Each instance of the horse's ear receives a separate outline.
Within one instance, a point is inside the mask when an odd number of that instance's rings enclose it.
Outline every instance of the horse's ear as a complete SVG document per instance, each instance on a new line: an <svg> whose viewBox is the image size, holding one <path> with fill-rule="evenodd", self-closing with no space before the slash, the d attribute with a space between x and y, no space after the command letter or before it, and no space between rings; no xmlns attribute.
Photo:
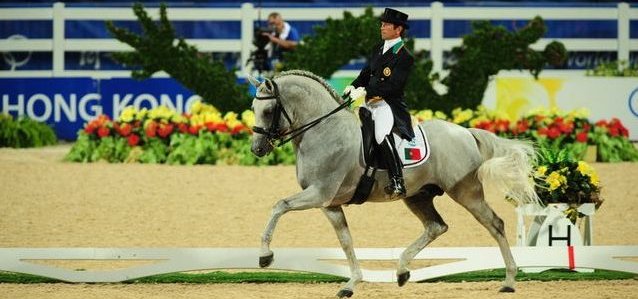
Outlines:
<svg viewBox="0 0 638 299"><path fill-rule="evenodd" d="M252 86L257 87L261 84L260 83L256 78L249 74L249 75L246 76L246 77Z"/></svg>
<svg viewBox="0 0 638 299"><path fill-rule="evenodd" d="M274 88L273 89L273 84L271 80L266 78L264 81L265 86L268 91L272 93Z"/></svg>

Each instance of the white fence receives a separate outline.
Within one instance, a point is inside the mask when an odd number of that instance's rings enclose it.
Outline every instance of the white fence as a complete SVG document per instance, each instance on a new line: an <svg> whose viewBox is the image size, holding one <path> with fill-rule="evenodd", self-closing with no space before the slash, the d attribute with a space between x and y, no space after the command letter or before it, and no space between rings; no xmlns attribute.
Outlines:
<svg viewBox="0 0 638 299"><path fill-rule="evenodd" d="M410 20L430 20L430 38L417 38L414 45L418 49L426 49L431 51L434 72L441 71L443 67L443 52L461 44L461 38L443 38L444 20L497 20L530 19L538 15L547 20L618 20L617 38L597 39L563 38L557 40L562 42L569 51L616 51L618 60L628 60L630 51L638 51L638 40L630 38L630 20L638 20L638 8L632 8L626 3L618 3L616 7L452 7L445 7L441 2L434 2L428 7L404 7L400 9L410 15ZM50 8L0 8L0 21L25 20L45 20L53 22L53 33L51 39L0 40L0 52L25 51L52 52L53 58L52 69L41 71L0 71L0 77L61 77L84 76L97 78L104 77L120 77L129 76L129 71L73 70L65 70L65 51L91 51L106 52L131 50L128 46L114 39L77 39L65 38L65 20L136 20L131 8L95 7L66 7L64 3L57 2ZM287 20L296 21L324 20L329 17L341 18L346 10L358 15L363 13L363 7L326 8L296 8L278 7L262 8L261 12L250 3L245 3L239 8L199 8L169 7L168 12L169 21L241 21L241 39L193 39L187 40L205 52L240 52L243 69L253 49L252 41L254 21L258 19L258 14L267 15L274 10L283 14ZM553 39L542 39L532 46L536 49L542 49ZM155 20L159 15L159 9L153 8L147 10ZM377 15L382 13L382 8L375 8L373 12ZM352 76L351 71L344 74Z"/></svg>
<svg viewBox="0 0 638 299"><path fill-rule="evenodd" d="M215 269L258 269L259 248L62 248L0 248L0 271L6 271L36 275L72 282L119 282L158 274ZM638 246L560 246L556 247L512 247L512 253L518 267L584 268L613 270L638 274ZM411 270L411 281L420 281L453 274L490 269L505 268L499 247L442 247L440 248L426 248L415 257L415 261L421 260L444 260L445 263ZM345 277L350 275L345 256L341 248L275 248L275 259L270 268L274 269L321 273ZM112 262L125 261L142 261L145 263L122 269L106 270L86 270L68 269L46 264L47 261L108 261ZM359 261L398 261L404 248L360 248L355 250ZM396 282L395 269L384 270L367 269L364 265L362 272L364 281L375 282Z"/></svg>

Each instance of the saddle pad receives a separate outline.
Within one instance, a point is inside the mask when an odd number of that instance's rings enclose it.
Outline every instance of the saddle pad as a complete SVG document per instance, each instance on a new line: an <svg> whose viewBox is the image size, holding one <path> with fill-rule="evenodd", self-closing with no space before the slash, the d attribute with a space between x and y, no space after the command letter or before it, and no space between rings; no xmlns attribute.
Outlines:
<svg viewBox="0 0 638 299"><path fill-rule="evenodd" d="M397 151L401 159L404 169L418 166L424 163L429 158L430 154L429 143L425 133L420 125L415 125L413 129L415 133L415 139L408 141L403 139L395 133L393 133L394 138ZM366 165L368 161L364 161L364 165ZM366 155L362 155L364 160ZM362 148L361 146L363 153L363 145Z"/></svg>

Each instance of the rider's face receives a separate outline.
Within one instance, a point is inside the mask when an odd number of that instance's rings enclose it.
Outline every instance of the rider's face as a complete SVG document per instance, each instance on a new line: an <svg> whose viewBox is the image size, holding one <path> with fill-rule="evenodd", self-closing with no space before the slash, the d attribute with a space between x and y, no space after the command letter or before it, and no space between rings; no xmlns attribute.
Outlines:
<svg viewBox="0 0 638 299"><path fill-rule="evenodd" d="M401 28L403 27L395 25L391 23L383 22L381 22L380 31L382 40L389 40L394 39L400 36Z"/></svg>

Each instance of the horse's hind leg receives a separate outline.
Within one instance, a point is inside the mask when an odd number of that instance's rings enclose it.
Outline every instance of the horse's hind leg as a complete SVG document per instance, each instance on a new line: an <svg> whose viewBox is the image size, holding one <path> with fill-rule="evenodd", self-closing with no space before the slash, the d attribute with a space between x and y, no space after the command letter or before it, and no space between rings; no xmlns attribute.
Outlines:
<svg viewBox="0 0 638 299"><path fill-rule="evenodd" d="M433 198L441 193L435 193L430 191L433 185L426 185L420 192L413 196L404 199L404 202L407 206L419 219L423 223L424 231L421 236L405 249L400 258L397 273L398 286L402 286L409 280L409 270L407 267L416 255L432 241L447 231L448 227L436 210L433 203Z"/></svg>
<svg viewBox="0 0 638 299"><path fill-rule="evenodd" d="M353 293L355 285L362 280L362 275L359 264L354 252L352 239L345 216L341 207L331 207L322 209L335 230L343 250L348 260L351 273L350 280L340 290L337 295L339 298L346 297L351 297Z"/></svg>
<svg viewBox="0 0 638 299"><path fill-rule="evenodd" d="M515 279L517 272L517 268L508 242L504 230L504 222L497 216L484 199L484 193L482 185L475 176L468 176L464 181L456 186L448 192L450 196L463 206L487 229L497 242L506 266L506 277L500 292L514 292Z"/></svg>

